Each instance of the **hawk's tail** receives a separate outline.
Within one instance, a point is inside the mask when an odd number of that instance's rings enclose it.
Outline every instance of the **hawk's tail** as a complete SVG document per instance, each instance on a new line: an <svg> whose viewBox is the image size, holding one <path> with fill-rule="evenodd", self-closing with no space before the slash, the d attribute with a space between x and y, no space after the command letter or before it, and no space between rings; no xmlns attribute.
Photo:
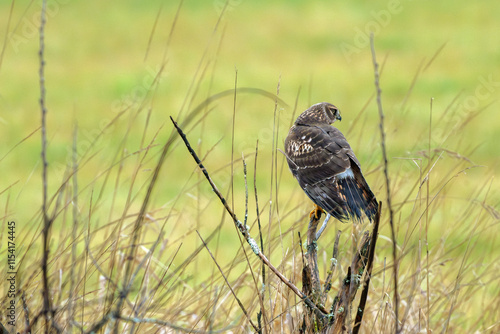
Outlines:
<svg viewBox="0 0 500 334"><path fill-rule="evenodd" d="M373 221L378 209L377 201L373 193L362 176L361 179L358 177L351 177L341 178L337 180L339 194L343 201L343 207L345 214L355 221L360 221L363 213L363 211L370 221ZM354 173L355 176L360 174Z"/></svg>

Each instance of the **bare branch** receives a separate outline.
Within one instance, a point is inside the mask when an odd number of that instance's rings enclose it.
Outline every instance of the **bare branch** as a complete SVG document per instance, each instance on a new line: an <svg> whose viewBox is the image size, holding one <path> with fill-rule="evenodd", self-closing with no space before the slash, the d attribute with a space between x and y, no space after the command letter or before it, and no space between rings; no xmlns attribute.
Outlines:
<svg viewBox="0 0 500 334"><path fill-rule="evenodd" d="M389 214L389 218L392 240L392 246L394 266L393 267L394 294L395 324L395 330L396 334L400 334L398 311L399 306L398 283L398 269L397 246L393 217L393 211L391 201L390 182L388 174L388 162L385 141L384 120L384 116L381 98L381 90L379 80L379 73L374 44L374 36L372 31L370 36L370 40L373 64L374 66L375 85L377 94L377 102L380 120L379 126L381 135L381 142L384 164L384 172L386 184L386 191Z"/></svg>
<svg viewBox="0 0 500 334"><path fill-rule="evenodd" d="M41 136L42 179L43 195L42 208L43 222L44 224L42 232L43 251L42 256L42 275L43 287L42 291L43 299L43 304L42 313L45 318L45 333L49 334L49 323L53 329L58 330L53 318L53 312L51 308L51 299L49 294L48 277L49 238L50 228L54 218L49 217L47 205L47 188L48 186L47 171L48 164L46 155L47 147L47 129L46 120L47 110L45 102L46 93L45 80L45 61L44 57L45 45L44 40L45 36L44 32L46 20L46 4L47 0L43 0L42 4L39 33L39 73L40 95L39 101L41 110Z"/></svg>
<svg viewBox="0 0 500 334"><path fill-rule="evenodd" d="M25 291L22 291L21 297L23 308L23 309L25 316L25 321L26 327L29 327L30 325L30 314L26 299Z"/></svg>
<svg viewBox="0 0 500 334"><path fill-rule="evenodd" d="M382 202L379 202L378 210L374 220L374 224L371 237L370 246L370 250L369 250L365 273L365 283L362 291L358 308L356 312L355 323L353 329L353 334L357 334L360 328L364 312L369 289L369 287L373 265L376 243L377 239L380 220L380 216L382 207Z"/></svg>
<svg viewBox="0 0 500 334"><path fill-rule="evenodd" d="M260 246L262 250L264 249L261 225L260 216L258 197L257 187L256 182L257 167L258 147L258 141L257 139L256 146L255 154L254 167L254 188L256 207L256 213L258 225L259 232ZM263 287L265 284L265 267L263 263L262 268L262 281Z"/></svg>

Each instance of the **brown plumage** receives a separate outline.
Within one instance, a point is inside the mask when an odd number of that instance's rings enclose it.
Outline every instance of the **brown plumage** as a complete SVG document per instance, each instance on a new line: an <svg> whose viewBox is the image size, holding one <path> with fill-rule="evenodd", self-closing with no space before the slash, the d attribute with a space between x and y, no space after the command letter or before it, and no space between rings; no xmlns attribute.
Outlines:
<svg viewBox="0 0 500 334"><path fill-rule="evenodd" d="M285 141L285 151L290 170L310 199L325 211L341 221L346 223L349 219L357 221L361 220L362 212L372 221L378 208L376 199L365 180L362 174L359 162L343 134L336 128L330 125L337 120L341 120L340 111L333 105L325 102L313 105L299 116L291 128Z"/></svg>

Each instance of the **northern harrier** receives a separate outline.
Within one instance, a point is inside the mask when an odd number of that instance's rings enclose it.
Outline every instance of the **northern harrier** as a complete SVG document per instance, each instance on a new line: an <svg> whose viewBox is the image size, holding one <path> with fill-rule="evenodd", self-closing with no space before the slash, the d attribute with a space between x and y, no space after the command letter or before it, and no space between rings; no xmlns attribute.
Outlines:
<svg viewBox="0 0 500 334"><path fill-rule="evenodd" d="M376 198L370 189L362 174L358 160L344 136L338 129L330 125L341 118L340 112L334 105L324 102L313 105L299 116L291 128L285 141L285 151L289 167L301 187L312 201L318 206L332 216L343 222L350 220L360 221L363 212L372 221L378 209Z"/></svg>

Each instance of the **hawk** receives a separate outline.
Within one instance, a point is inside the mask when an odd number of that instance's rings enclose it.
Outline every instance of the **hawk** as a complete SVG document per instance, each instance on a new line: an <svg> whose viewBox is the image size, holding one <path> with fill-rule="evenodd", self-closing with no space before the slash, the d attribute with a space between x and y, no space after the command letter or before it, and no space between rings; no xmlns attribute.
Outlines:
<svg viewBox="0 0 500 334"><path fill-rule="evenodd" d="M343 134L336 128L331 125L337 120L341 120L340 112L337 107L329 103L324 102L313 105L298 117L291 128L285 140L285 152L289 168L301 187L312 201L327 213L344 223L350 220L360 221L363 213L372 221L378 209L376 198L365 180L362 174L359 162Z"/></svg>

